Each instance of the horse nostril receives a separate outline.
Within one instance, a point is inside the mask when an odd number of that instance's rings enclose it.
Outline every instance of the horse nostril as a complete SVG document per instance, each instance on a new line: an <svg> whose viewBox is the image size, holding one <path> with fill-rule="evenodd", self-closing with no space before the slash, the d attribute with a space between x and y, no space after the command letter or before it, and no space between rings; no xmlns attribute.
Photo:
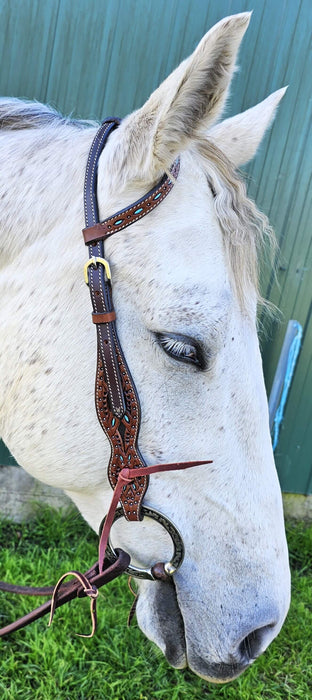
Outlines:
<svg viewBox="0 0 312 700"><path fill-rule="evenodd" d="M241 654L242 658L251 661L257 658L263 652L266 645L267 636L271 636L271 630L275 627L275 623L267 625L253 631L243 639L239 646L239 650Z"/></svg>

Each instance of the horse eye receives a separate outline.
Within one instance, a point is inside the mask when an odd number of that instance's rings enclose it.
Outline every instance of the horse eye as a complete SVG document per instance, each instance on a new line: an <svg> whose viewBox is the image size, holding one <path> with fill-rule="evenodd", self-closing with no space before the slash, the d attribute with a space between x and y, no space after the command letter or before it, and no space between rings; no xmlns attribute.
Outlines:
<svg viewBox="0 0 312 700"><path fill-rule="evenodd" d="M156 337L159 344L166 354L178 361L195 365L201 369L205 369L205 363L202 351L198 343L194 339L178 334L156 333Z"/></svg>

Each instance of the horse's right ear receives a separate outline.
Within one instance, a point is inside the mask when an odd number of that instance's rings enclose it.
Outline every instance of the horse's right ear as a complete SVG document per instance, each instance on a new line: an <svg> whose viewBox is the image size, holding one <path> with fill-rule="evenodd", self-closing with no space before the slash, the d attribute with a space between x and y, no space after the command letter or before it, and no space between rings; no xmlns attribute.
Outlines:
<svg viewBox="0 0 312 700"><path fill-rule="evenodd" d="M273 93L260 103L249 109L239 114L229 118L212 127L207 134L208 138L220 148L232 162L238 168L253 158L266 131L269 127L274 118L279 103L286 91L287 87L284 87Z"/></svg>
<svg viewBox="0 0 312 700"><path fill-rule="evenodd" d="M203 38L192 55L181 64L159 87L151 96L142 109L142 113L147 117L149 115L154 122L153 157L160 169L167 169L181 151L191 145L191 141L216 121L220 115L225 102L228 90L235 68L235 62L240 43L249 23L251 13L247 12L227 17L216 24Z"/></svg>

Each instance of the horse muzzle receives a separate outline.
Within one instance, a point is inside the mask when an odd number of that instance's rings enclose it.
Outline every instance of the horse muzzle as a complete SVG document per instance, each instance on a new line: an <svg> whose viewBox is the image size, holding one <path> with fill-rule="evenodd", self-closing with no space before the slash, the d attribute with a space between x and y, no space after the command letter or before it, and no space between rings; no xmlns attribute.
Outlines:
<svg viewBox="0 0 312 700"><path fill-rule="evenodd" d="M264 651L280 630L283 622L278 606L269 603L261 609L255 607L254 615L250 612L241 610L233 603L232 613L228 610L221 611L218 618L217 606L212 604L208 606L203 605L202 610L195 610L191 604L198 592L188 593L189 605L179 590L178 574L173 576L171 583L153 582L140 582L140 593L136 612L139 625L145 635L161 649L170 665L179 669L189 667L191 671L208 681L216 683L224 683L233 680L248 668Z"/></svg>

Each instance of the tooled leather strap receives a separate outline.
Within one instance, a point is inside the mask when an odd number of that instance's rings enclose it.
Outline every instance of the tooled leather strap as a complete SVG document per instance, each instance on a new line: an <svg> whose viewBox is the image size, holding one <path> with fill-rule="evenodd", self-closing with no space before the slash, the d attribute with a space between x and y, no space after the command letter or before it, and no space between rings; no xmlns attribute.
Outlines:
<svg viewBox="0 0 312 700"><path fill-rule="evenodd" d="M171 190L179 169L179 160L172 166L173 180L165 174L161 181L140 200L100 223L97 202L97 168L99 158L109 135L121 122L117 119L109 119L104 121L96 135L90 150L86 174L84 194L86 228L83 232L85 241L89 248L89 262L87 267L88 281L93 309L92 320L96 324L98 343L98 355L95 390L95 400L98 419L111 444L111 455L108 468L108 476L112 489L116 487L119 472L122 468L139 469L146 466L137 446L137 442L140 423L140 408L136 389L128 368L118 339L115 322L116 315L113 307L111 283L107 262L104 257L104 240L107 236L123 229L144 216L157 206ZM125 484L120 498L126 520L141 520L140 507L148 485L148 476L142 475Z"/></svg>
<svg viewBox="0 0 312 700"><path fill-rule="evenodd" d="M114 415L120 418L125 412L125 405L121 380L115 347L114 330L112 324L108 321L97 324L98 347L102 362L110 398L110 406ZM120 120L112 118L105 120L97 132L90 149L87 163L84 188L84 205L86 226L93 225L99 219L97 200L97 176L98 160L110 133L119 126ZM94 315L93 321L98 314L113 313L111 285L106 283L106 272L101 264L97 263L88 268L88 279ZM104 258L104 252L102 243L94 242L89 248L89 258Z"/></svg>
<svg viewBox="0 0 312 700"><path fill-rule="evenodd" d="M113 216L106 219L102 222L98 222L83 229L84 240L86 244L94 243L99 240L103 240L117 232L124 229L136 221L142 218L160 204L163 200L170 192L178 175L180 167L180 160L176 159L170 170L174 180L170 180L166 174L163 177L158 184L145 195L133 204L121 210Z"/></svg>

